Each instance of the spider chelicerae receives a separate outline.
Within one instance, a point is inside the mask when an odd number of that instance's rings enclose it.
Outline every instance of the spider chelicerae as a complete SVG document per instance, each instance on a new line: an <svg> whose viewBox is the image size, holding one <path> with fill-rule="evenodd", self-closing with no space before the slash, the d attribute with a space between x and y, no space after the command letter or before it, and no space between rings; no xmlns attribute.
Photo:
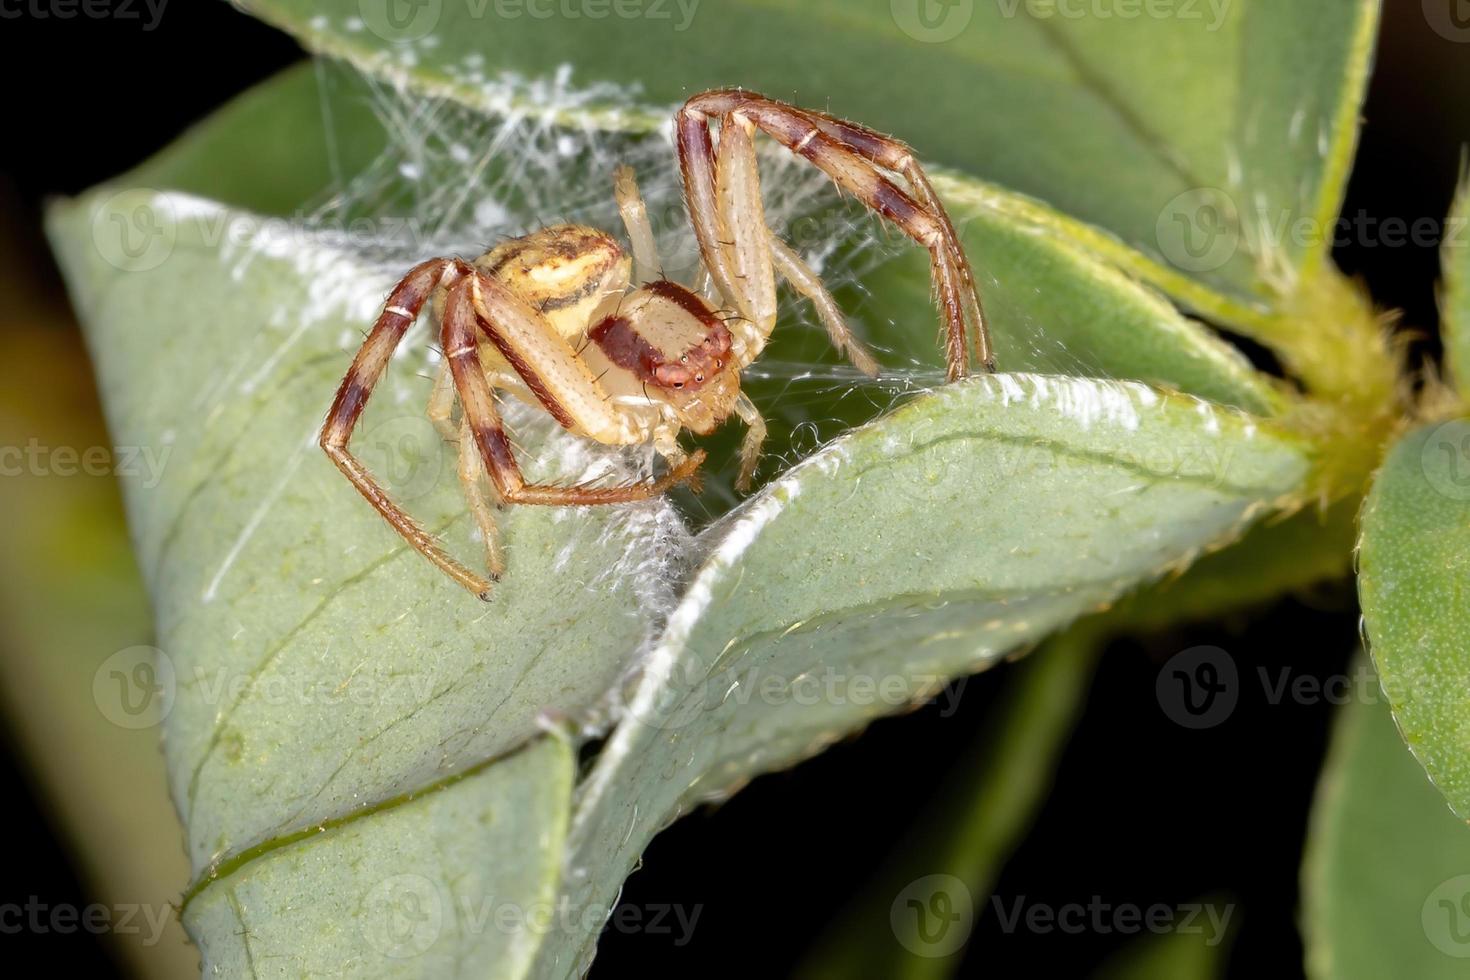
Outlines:
<svg viewBox="0 0 1470 980"><path fill-rule="evenodd" d="M614 176L615 195L631 246L631 258L614 237L598 229L563 223L503 242L473 261L435 257L416 266L395 286L337 392L319 439L321 447L358 490L416 550L483 600L505 568L492 504L594 505L645 500L694 477L705 452L685 453L677 440L683 429L705 436L734 414L748 426L740 451L739 488L748 489L766 432L761 414L740 388L741 372L760 356L777 320L777 275L813 304L833 343L861 371L876 376L877 364L850 332L840 310L814 271L765 224L754 141L758 129L814 164L835 182L929 251L936 304L945 326L948 377L952 382L968 373L970 330L984 368L994 371L990 342L971 269L952 224L911 150L903 143L856 124L740 90L713 90L691 97L676 114L676 142L686 201L703 267L693 288L662 278L654 236L631 169L619 166ZM459 476L472 514L485 542L487 577L458 561L400 507L348 449L349 438L393 351L428 302L439 323L444 360L433 387L427 414L445 438L459 441ZM651 444L669 466L661 478L613 486L531 484L523 478L496 406L497 391L513 395L545 411L570 432L612 446ZM452 418L456 398L463 412L457 425ZM718 145L711 134L711 120L719 123Z"/></svg>

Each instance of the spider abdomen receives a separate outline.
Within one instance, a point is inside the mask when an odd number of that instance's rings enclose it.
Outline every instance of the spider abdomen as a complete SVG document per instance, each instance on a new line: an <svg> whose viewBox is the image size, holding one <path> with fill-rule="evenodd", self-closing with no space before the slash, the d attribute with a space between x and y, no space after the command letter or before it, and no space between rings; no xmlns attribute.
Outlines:
<svg viewBox="0 0 1470 980"><path fill-rule="evenodd" d="M501 243L473 262L476 268L513 289L518 295L554 324L561 335L570 339L580 334L606 304L610 304L627 286L631 261L613 236L590 226L564 224L552 226Z"/></svg>

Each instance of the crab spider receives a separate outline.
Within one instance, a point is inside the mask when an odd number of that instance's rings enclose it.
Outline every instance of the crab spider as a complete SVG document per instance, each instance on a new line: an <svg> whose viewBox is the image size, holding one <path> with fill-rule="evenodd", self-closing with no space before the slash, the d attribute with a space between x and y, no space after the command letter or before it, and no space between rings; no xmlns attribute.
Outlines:
<svg viewBox="0 0 1470 980"><path fill-rule="evenodd" d="M416 266L396 285L337 391L318 442L356 488L411 545L456 581L484 600L504 568L485 472L499 504L607 505L647 499L694 478L705 453L686 454L677 442L682 429L707 435L733 414L746 423L738 485L747 489L760 455L765 423L740 386L741 373L759 356L776 323L778 274L813 304L833 343L861 371L876 376L878 365L848 330L840 310L813 270L765 224L753 137L759 129L822 170L835 182L929 251L935 297L944 324L949 380L967 374L971 331L981 364L994 371L990 342L971 270L955 230L923 171L907 145L858 125L739 90L712 90L692 97L676 115L676 142L688 210L698 243L708 290L696 290L663 278L652 230L630 168L617 168L614 191L631 246L631 258L613 237L596 229L564 223L504 242L473 261L435 257ZM395 347L428 303L439 323L444 360L427 411L442 434L459 442L461 483L486 547L487 578L455 559L389 496L348 448L349 438ZM662 478L614 486L528 484L522 475L497 409L496 392L514 396L546 412L570 432L612 446L651 444L670 466ZM451 418L456 397L463 411L457 427ZM710 121L719 122L718 145L711 136Z"/></svg>

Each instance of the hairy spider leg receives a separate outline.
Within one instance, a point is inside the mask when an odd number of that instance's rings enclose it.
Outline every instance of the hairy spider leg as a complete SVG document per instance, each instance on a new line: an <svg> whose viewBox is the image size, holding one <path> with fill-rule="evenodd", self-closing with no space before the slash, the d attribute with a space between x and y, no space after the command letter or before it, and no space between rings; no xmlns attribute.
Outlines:
<svg viewBox="0 0 1470 980"><path fill-rule="evenodd" d="M965 287L961 295L974 328L976 347L981 362L990 373L995 371L994 356L986 320L969 261L947 212L912 149L905 143L861 125L811 110L789 107L819 128L823 133L856 152L866 160L904 177L920 201L943 225L950 255L955 262Z"/></svg>
<svg viewBox="0 0 1470 980"><path fill-rule="evenodd" d="M749 490L762 454L762 449L767 433L767 425L754 402L742 391L737 397L734 407L736 413L747 426L747 430L741 444L739 454L740 461L738 473L735 483L736 489L742 492Z"/></svg>
<svg viewBox="0 0 1470 980"><path fill-rule="evenodd" d="M347 447L352 433L373 390L387 368L393 352L437 286L452 277L461 282L470 271L466 263L438 257L416 265L391 291L386 304L340 385L318 441L330 459L367 500L408 543L449 576L482 599L488 599L492 581L474 573L446 553L428 532L398 505Z"/></svg>
<svg viewBox="0 0 1470 980"><path fill-rule="evenodd" d="M614 190L621 217L630 239L634 262L633 285L640 286L664 276L653 231L647 213L646 205L638 187L634 171L628 165L619 165L614 172Z"/></svg>
<svg viewBox="0 0 1470 980"><path fill-rule="evenodd" d="M876 361L851 332L836 302L818 276L790 246L772 233L770 237L771 256L776 270L793 288L813 305L828 334L831 343L839 352L843 353L856 368L871 378L877 378L879 367Z"/></svg>
<svg viewBox="0 0 1470 980"><path fill-rule="evenodd" d="M504 570L504 557L492 508L493 504L483 479L485 472L468 425L462 418L457 426L452 419L456 396L450 362L445 358L435 375L426 415L445 441L455 443L457 447L457 471L463 492L486 548L486 568L497 580Z"/></svg>
<svg viewBox="0 0 1470 980"><path fill-rule="evenodd" d="M691 218L707 266L726 299L742 308L756 307L763 297L757 292L756 303L741 304L745 295L736 279L743 266L738 255L759 256L762 246L741 239L750 236L749 220L730 220L723 206L729 200L749 203L742 173L725 179L722 191L720 168L737 154L716 154L709 127L711 117L721 119L721 144L733 135L742 156L752 126L761 129L795 154L811 161L834 181L929 251L936 298L946 327L948 374L951 381L968 374L967 320L974 325L979 355L987 370L993 370L993 356L972 273L949 220L908 148L863 128L804 111L764 97L739 91L711 91L691 98L680 111L677 122L677 144ZM902 176L913 184L918 201L879 171L888 161L905 168Z"/></svg>

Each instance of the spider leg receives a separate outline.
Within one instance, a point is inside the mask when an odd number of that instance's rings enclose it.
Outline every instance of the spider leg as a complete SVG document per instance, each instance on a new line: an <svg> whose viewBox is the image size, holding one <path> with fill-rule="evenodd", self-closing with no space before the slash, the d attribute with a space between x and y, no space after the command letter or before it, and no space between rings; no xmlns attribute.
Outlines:
<svg viewBox="0 0 1470 980"><path fill-rule="evenodd" d="M901 141L877 132L864 126L818 112L791 108L802 115L825 134L870 162L904 177L922 205L942 222L950 253L954 259L964 286L961 292L968 316L975 329L975 342L981 360L989 371L995 371L988 329L969 261L947 212L911 148Z"/></svg>
<svg viewBox="0 0 1470 980"><path fill-rule="evenodd" d="M580 505L624 503L649 499L690 478L704 460L704 451L697 451L659 480L606 487L527 484L516 460L495 404L493 391L479 360L477 330L484 332L551 414L569 428L591 434L627 436L618 440L600 439L613 445L635 441L608 404L595 380L556 331L539 320L539 315L515 295L484 276L468 277L451 288L443 319L443 344L448 354L463 410L485 465L503 501L513 504Z"/></svg>
<svg viewBox="0 0 1470 980"><path fill-rule="evenodd" d="M775 276L771 254L770 235L762 200L754 141L754 126L748 121L727 115L723 118L715 162L715 187L723 230L721 241L726 286L735 294L740 312L756 326L763 343L774 327L777 311Z"/></svg>
<svg viewBox="0 0 1470 980"><path fill-rule="evenodd" d="M486 566L492 578L497 579L504 573L504 556L493 508L482 479L484 470L476 451L474 437L467 419L461 421L459 428L458 473L464 494L484 542L486 554Z"/></svg>
<svg viewBox="0 0 1470 980"><path fill-rule="evenodd" d="M758 181L750 123L739 124L727 118L717 151L703 113L691 122L686 111L680 115L677 139L687 203L706 273L721 297L744 319L743 329L731 326L738 339L737 350L744 351L743 363L751 363L776 322L776 297L767 226Z"/></svg>
<svg viewBox="0 0 1470 980"><path fill-rule="evenodd" d="M640 285L663 276L662 267L645 203L638 188L634 172L630 166L620 165L615 169L614 178L615 196L624 225L629 235L634 257L634 285Z"/></svg>
<svg viewBox="0 0 1470 980"><path fill-rule="evenodd" d="M704 93L690 99L679 113L676 127L678 147L692 222L706 261L723 291L729 286L731 268L719 251L720 220L718 174L708 122L711 115L734 122L735 126L721 125L721 143L750 124L763 130L794 153L809 160L834 180L929 251L936 297L947 331L948 374L951 380L964 376L968 369L967 319L973 323L980 357L987 370L994 370L991 346L970 269L952 225L907 147L859 127L803 110L754 94L726 89ZM904 168L903 177L913 183L917 200L886 177L879 168L889 161Z"/></svg>
<svg viewBox="0 0 1470 980"><path fill-rule="evenodd" d="M750 398L742 391L735 403L735 411L746 425L747 431L740 446L740 465L735 485L737 490L744 492L749 490L762 453L762 447L767 434L767 426L758 409Z"/></svg>
<svg viewBox="0 0 1470 980"><path fill-rule="evenodd" d="M876 378L879 372L878 364L869 353L852 334L838 306L816 273L783 241L772 233L770 239L772 256L776 270L789 284L812 303L826 329L832 344L840 352L844 353L855 367L871 378Z"/></svg>
<svg viewBox="0 0 1470 980"><path fill-rule="evenodd" d="M445 441L454 441L457 437L457 430L452 421L452 413L455 395L449 363L446 359L440 366L435 376L431 394L426 410L426 415Z"/></svg>
<svg viewBox="0 0 1470 980"><path fill-rule="evenodd" d="M343 380L328 413L318 443L345 476L402 537L440 569L482 599L488 599L492 582L474 573L443 551L438 542L398 505L346 446L374 387L386 369L394 349L416 319L427 299L450 271L461 277L468 268L452 259L433 259L416 266L392 289L385 306Z"/></svg>

